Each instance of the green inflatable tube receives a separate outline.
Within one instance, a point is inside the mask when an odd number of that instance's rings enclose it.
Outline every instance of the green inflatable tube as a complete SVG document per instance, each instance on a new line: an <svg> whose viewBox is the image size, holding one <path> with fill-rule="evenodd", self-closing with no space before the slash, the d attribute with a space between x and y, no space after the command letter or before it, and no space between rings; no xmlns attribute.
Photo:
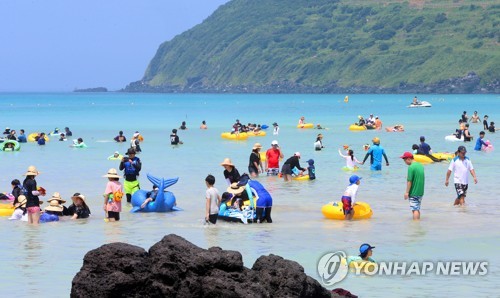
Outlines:
<svg viewBox="0 0 500 298"><path fill-rule="evenodd" d="M19 142L18 142L14 140L8 140L1 143L0 144L0 149L3 151L18 151L20 150L20 146ZM8 145L11 144L11 146Z"/></svg>

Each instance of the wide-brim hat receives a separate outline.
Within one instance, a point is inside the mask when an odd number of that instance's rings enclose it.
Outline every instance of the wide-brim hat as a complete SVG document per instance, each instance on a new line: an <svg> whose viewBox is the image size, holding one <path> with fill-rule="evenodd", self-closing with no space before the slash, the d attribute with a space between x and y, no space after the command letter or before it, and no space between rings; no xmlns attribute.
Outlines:
<svg viewBox="0 0 500 298"><path fill-rule="evenodd" d="M36 168L35 166L29 166L26 173L22 175L25 176L36 176L40 174L40 173Z"/></svg>
<svg viewBox="0 0 500 298"><path fill-rule="evenodd" d="M263 146L259 143L255 143L253 146L252 150L259 149L263 148L261 147Z"/></svg>
<svg viewBox="0 0 500 298"><path fill-rule="evenodd" d="M120 178L120 176L118 174L117 170L113 168L110 168L107 173L107 174L102 177L111 178Z"/></svg>
<svg viewBox="0 0 500 298"><path fill-rule="evenodd" d="M45 211L51 211L58 212L62 212L64 208L63 208L62 204L61 206L57 200L50 200L50 205L44 208Z"/></svg>
<svg viewBox="0 0 500 298"><path fill-rule="evenodd" d="M84 195L82 194L78 194L78 195L71 197L74 198L78 198L85 202L86 200Z"/></svg>
<svg viewBox="0 0 500 298"><path fill-rule="evenodd" d="M61 198L60 193L56 192L54 192L54 193L50 199L48 200L49 202L53 200L57 200L58 201L62 204L66 203L66 201Z"/></svg>
<svg viewBox="0 0 500 298"><path fill-rule="evenodd" d="M237 195L242 193L244 190L246 186L245 185L241 186L239 186L237 182L234 182L228 187L226 191L233 194Z"/></svg>
<svg viewBox="0 0 500 298"><path fill-rule="evenodd" d="M232 164L232 162L230 158L225 158L223 162L222 161L221 166L234 166L234 164Z"/></svg>
<svg viewBox="0 0 500 298"><path fill-rule="evenodd" d="M27 202L27 198L23 195L19 195L18 200L17 198L18 202L19 203L14 204L15 209L16 208L21 207L25 207Z"/></svg>

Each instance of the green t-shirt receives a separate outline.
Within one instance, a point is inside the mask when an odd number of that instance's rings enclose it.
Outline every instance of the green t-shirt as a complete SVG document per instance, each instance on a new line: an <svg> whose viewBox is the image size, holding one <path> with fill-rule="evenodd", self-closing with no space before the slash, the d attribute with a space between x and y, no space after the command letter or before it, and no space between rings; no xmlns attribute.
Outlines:
<svg viewBox="0 0 500 298"><path fill-rule="evenodd" d="M411 197L416 196L423 196L424 194L424 188L425 180L424 169L423 165L418 162L411 162L413 163L409 166L408 171L407 181L411 181L412 183L409 193L410 198Z"/></svg>

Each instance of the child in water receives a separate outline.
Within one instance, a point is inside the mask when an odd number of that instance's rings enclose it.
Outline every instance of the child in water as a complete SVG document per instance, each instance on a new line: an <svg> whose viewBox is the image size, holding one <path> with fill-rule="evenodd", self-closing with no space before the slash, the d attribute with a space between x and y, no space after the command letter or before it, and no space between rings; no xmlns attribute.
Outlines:
<svg viewBox="0 0 500 298"><path fill-rule="evenodd" d="M312 159L307 160L308 166L309 180L313 180L316 179L315 172L314 160Z"/></svg>
<svg viewBox="0 0 500 298"><path fill-rule="evenodd" d="M349 185L344 192L344 193L341 199L343 206L343 210L345 217L346 220L350 220L353 218L354 212L353 208L359 185L360 185L360 180L363 178L356 176L358 175L352 175L349 179L350 184Z"/></svg>
<svg viewBox="0 0 500 298"><path fill-rule="evenodd" d="M348 155L343 155L340 149L338 151L340 156L343 157L346 161L346 168L353 170L358 168L359 167L355 164L361 164L354 155L354 154L353 150L349 149L347 151Z"/></svg>
<svg viewBox="0 0 500 298"><path fill-rule="evenodd" d="M149 202L154 202L156 199L158 192L158 188L155 184L152 191L147 193L147 198L143 203L141 206L141 209L145 207Z"/></svg>

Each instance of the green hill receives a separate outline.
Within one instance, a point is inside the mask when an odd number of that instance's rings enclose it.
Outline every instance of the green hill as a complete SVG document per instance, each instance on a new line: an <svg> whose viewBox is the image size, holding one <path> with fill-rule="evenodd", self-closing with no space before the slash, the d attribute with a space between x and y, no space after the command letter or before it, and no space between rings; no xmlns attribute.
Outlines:
<svg viewBox="0 0 500 298"><path fill-rule="evenodd" d="M124 91L169 92L310 92L427 92L450 93L500 92L500 50L500 5L498 1L444 0L383 1L373 0L361 1L309 0L234 0L222 6L202 23L162 44L151 61L142 79L127 86Z"/></svg>

